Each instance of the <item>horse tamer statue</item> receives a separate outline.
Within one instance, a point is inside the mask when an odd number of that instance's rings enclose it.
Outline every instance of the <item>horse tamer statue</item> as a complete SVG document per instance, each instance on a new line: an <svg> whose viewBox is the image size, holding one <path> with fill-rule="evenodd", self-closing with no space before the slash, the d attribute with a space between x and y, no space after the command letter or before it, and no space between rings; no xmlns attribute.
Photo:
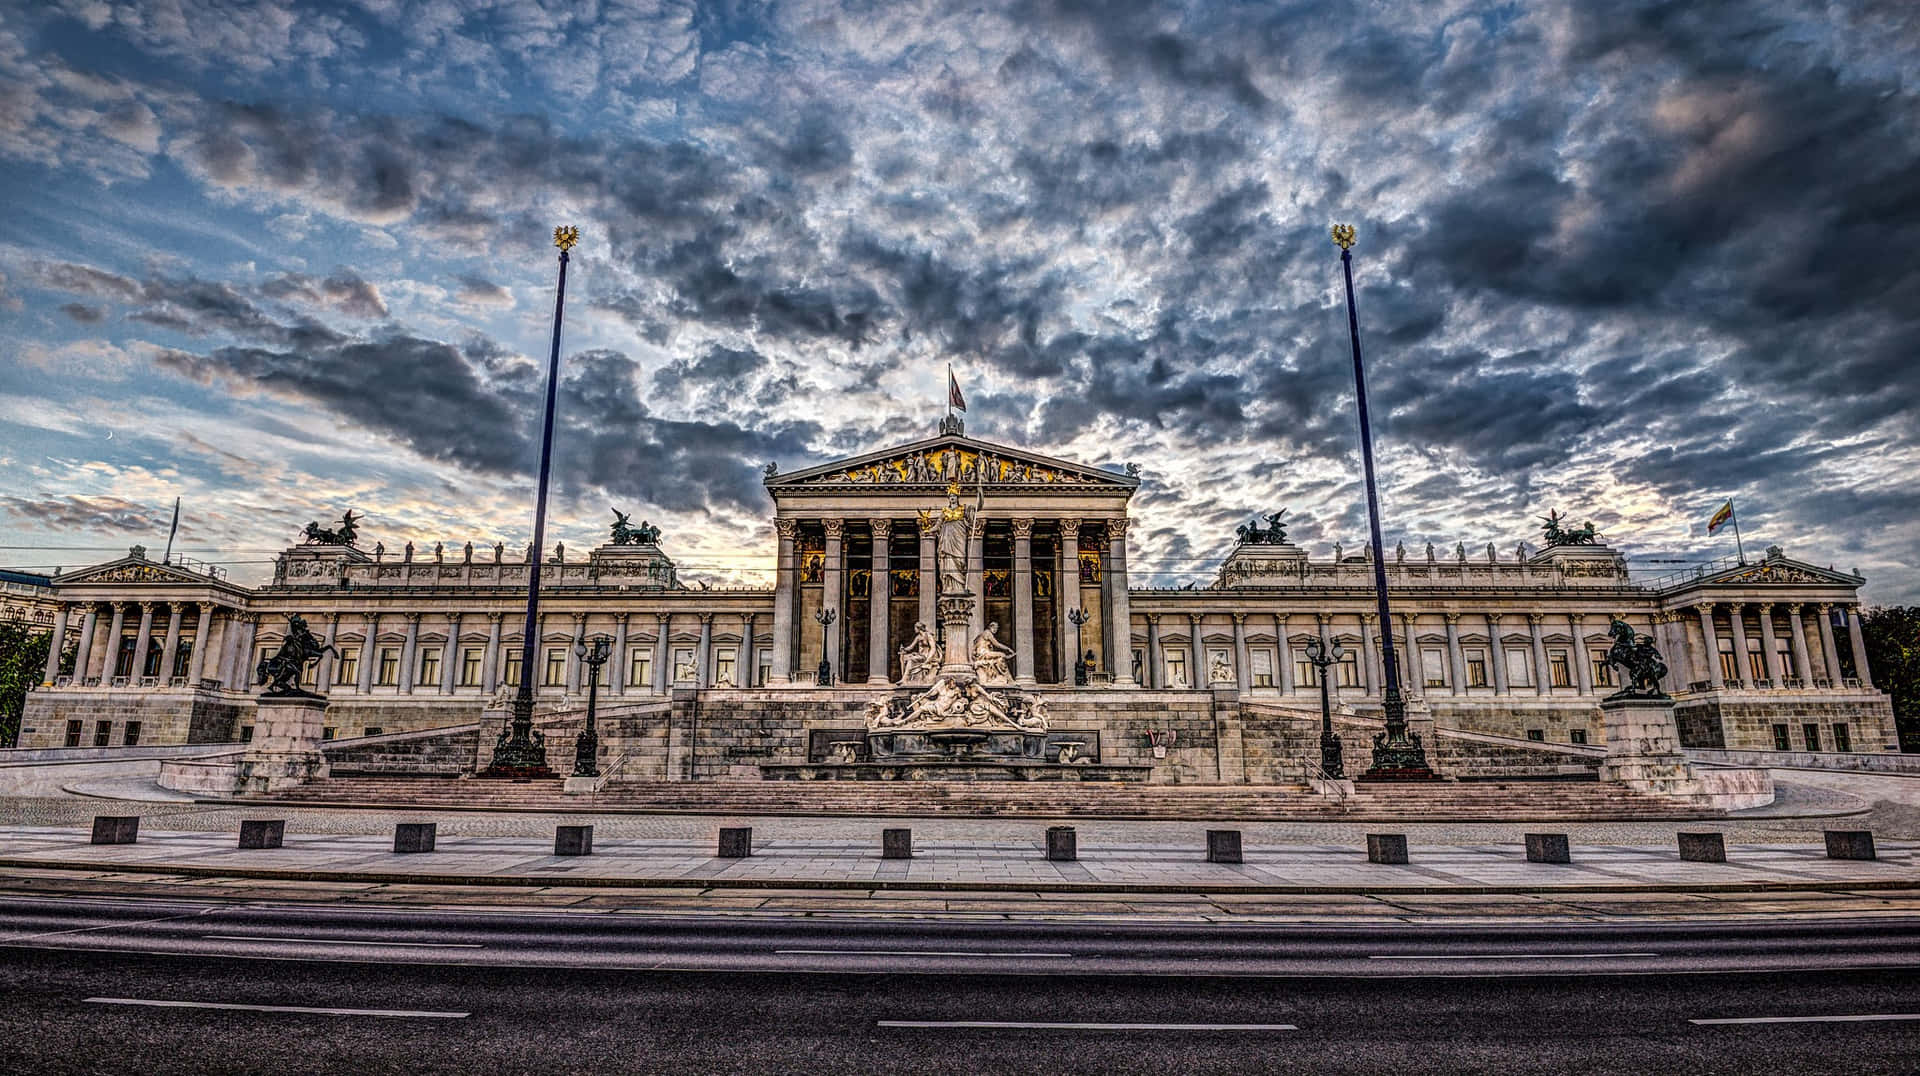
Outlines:
<svg viewBox="0 0 1920 1076"><path fill-rule="evenodd" d="M1614 641L1606 656L1607 665L1620 667L1624 671L1623 686L1607 699L1645 699L1664 700L1670 697L1659 687L1659 682L1670 670L1648 635L1638 634L1623 620L1616 617L1611 620L1610 635Z"/></svg>
<svg viewBox="0 0 1920 1076"><path fill-rule="evenodd" d="M297 614L288 614L288 630L277 652L261 660L256 669L256 682L266 684L265 697L319 698L326 697L302 689L298 684L308 663L316 660L326 652L338 653L331 643L323 643L310 631L304 618Z"/></svg>

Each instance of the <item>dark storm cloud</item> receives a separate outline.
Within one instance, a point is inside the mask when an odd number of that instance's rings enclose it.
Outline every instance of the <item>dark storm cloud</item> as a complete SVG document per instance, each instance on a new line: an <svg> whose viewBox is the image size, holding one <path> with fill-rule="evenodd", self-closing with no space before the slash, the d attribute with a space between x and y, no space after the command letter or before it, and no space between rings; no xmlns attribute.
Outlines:
<svg viewBox="0 0 1920 1076"><path fill-rule="evenodd" d="M126 534L150 533L166 526L169 518L165 509L137 504L109 496L78 496L30 498L3 496L0 501L7 513L17 518L30 520L54 530L83 532L108 532Z"/></svg>
<svg viewBox="0 0 1920 1076"><path fill-rule="evenodd" d="M501 285L474 274L462 274L457 277L458 288L455 294L463 301L485 305L511 306L513 302L511 293Z"/></svg>
<svg viewBox="0 0 1920 1076"><path fill-rule="evenodd" d="M341 269L324 278L317 278L299 273L284 273L270 279L260 286L260 294L273 299L297 301L316 306L327 306L353 316L372 319L388 317L388 308L377 287L347 269Z"/></svg>
<svg viewBox="0 0 1920 1076"><path fill-rule="evenodd" d="M1153 0L1038 0L1020 6L1017 18L1037 25L1090 32L1100 54L1116 76L1129 78L1148 75L1188 89L1218 94L1255 113L1267 108L1269 100L1253 83L1247 59L1237 53L1233 39L1225 34L1220 42L1198 39L1162 29L1168 7Z"/></svg>
<svg viewBox="0 0 1920 1076"><path fill-rule="evenodd" d="M60 306L60 310L75 322L87 325L97 324L104 320L104 312L100 307L87 305L79 303L67 303Z"/></svg>

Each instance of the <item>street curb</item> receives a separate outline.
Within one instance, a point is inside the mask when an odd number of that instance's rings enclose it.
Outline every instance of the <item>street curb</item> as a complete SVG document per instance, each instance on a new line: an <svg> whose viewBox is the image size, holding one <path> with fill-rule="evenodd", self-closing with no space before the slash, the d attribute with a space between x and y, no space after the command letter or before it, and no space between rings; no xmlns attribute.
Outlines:
<svg viewBox="0 0 1920 1076"><path fill-rule="evenodd" d="M1106 894L1316 895L1406 896L1443 894L1564 896L1581 894L1670 893L1740 893L1920 890L1920 877L1900 880L1671 883L1580 884L1563 886L1457 885L1320 886L1255 884L1215 886L1153 883L1011 882L957 881L934 883L889 879L792 879L580 876L439 874L430 872L328 871L275 868L236 868L143 862L130 863L0 858L0 868L169 875L198 878L234 878L251 880L522 888L634 889L638 888L811 890L818 891L890 891Z"/></svg>

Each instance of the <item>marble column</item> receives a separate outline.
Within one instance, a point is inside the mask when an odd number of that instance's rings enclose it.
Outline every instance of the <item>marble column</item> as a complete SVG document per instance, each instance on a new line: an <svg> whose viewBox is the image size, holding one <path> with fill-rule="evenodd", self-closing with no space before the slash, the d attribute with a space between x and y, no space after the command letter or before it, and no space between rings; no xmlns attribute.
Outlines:
<svg viewBox="0 0 1920 1076"><path fill-rule="evenodd" d="M122 636L124 631L126 606L130 603L122 601L111 602L113 613L105 647L104 660L100 679L103 685L110 684L113 677L117 675L118 655L121 649Z"/></svg>
<svg viewBox="0 0 1920 1076"><path fill-rule="evenodd" d="M1209 686L1208 671L1206 666L1202 630L1202 623L1204 614L1188 613L1190 624L1189 642L1190 660L1188 672L1189 686L1195 688L1203 688Z"/></svg>
<svg viewBox="0 0 1920 1076"><path fill-rule="evenodd" d="M155 603L151 601L140 601L141 613L129 675L130 682L137 685L144 672L151 641Z"/></svg>
<svg viewBox="0 0 1920 1076"><path fill-rule="evenodd" d="M377 641L379 621L379 613L369 613L364 617L363 640L360 650L357 691L362 695L371 694L377 660ZM523 646L523 670L525 665L524 648Z"/></svg>
<svg viewBox="0 0 1920 1076"><path fill-rule="evenodd" d="M228 685L244 690L253 686L252 656L258 631L259 613L245 612L237 614L238 630L235 634L234 665L234 677Z"/></svg>
<svg viewBox="0 0 1920 1076"><path fill-rule="evenodd" d="M1464 696L1467 692L1467 686L1463 648L1459 639L1458 624L1460 614L1452 612L1444 612L1446 642L1448 647L1451 677L1451 694Z"/></svg>
<svg viewBox="0 0 1920 1076"><path fill-rule="evenodd" d="M461 630L463 614L458 612L449 613L441 655L441 681L437 688L442 695L454 695L457 682L457 672L462 662Z"/></svg>
<svg viewBox="0 0 1920 1076"><path fill-rule="evenodd" d="M714 686L712 679L712 622L714 614L710 612L698 613L700 622L699 639L695 658L696 668L695 683L698 688L705 689Z"/></svg>
<svg viewBox="0 0 1920 1076"><path fill-rule="evenodd" d="M490 697L497 691L501 680L500 671L502 623L505 613L498 611L491 611L486 614L489 622L488 637L482 663L482 691Z"/></svg>
<svg viewBox="0 0 1920 1076"><path fill-rule="evenodd" d="M869 521L872 532L869 598L869 684L890 684L890 549L891 519L876 518Z"/></svg>
<svg viewBox="0 0 1920 1076"><path fill-rule="evenodd" d="M1529 624L1534 666L1534 676L1537 696L1550 694L1551 684L1550 669L1547 662L1543 631L1544 614L1533 612L1527 614Z"/></svg>
<svg viewBox="0 0 1920 1076"><path fill-rule="evenodd" d="M1590 659L1584 635L1584 618L1582 614L1575 613L1567 615L1569 631L1573 641L1573 654L1575 677L1578 694L1584 696L1593 695L1592 671Z"/></svg>
<svg viewBox="0 0 1920 1076"><path fill-rule="evenodd" d="M1803 606L1797 602L1787 606L1788 610L1790 637L1794 667L1793 675L1801 680L1800 689L1810 689L1814 678L1810 664L1809 653L1804 627Z"/></svg>
<svg viewBox="0 0 1920 1076"><path fill-rule="evenodd" d="M630 614L623 611L614 613L615 628L610 660L612 664L610 692L613 696L624 696L630 663L627 647L627 633Z"/></svg>
<svg viewBox="0 0 1920 1076"><path fill-rule="evenodd" d="M672 671L669 667L671 613L655 612L657 622L653 676L657 692L664 695L670 692L672 681Z"/></svg>
<svg viewBox="0 0 1920 1076"><path fill-rule="evenodd" d="M1404 681L1402 685L1403 696L1411 697L1423 697L1425 689L1424 660L1416 635L1417 629L1417 613L1411 610L1401 612L1403 644L1399 652L1404 656Z"/></svg>
<svg viewBox="0 0 1920 1076"><path fill-rule="evenodd" d="M1060 676L1062 684L1073 684L1073 666L1082 658L1084 647L1076 654L1072 644L1078 642L1078 633L1070 619L1070 613L1079 609L1081 600L1079 560L1079 530L1082 521L1078 518L1062 518L1057 521L1060 537L1060 567L1056 577L1057 637L1061 643L1057 650L1064 655ZM1188 676L1190 681L1197 676L1190 665Z"/></svg>
<svg viewBox="0 0 1920 1076"><path fill-rule="evenodd" d="M43 686L51 686L58 674L66 634L69 615L69 605L63 601L58 607L55 617L48 654L43 669Z"/></svg>
<svg viewBox="0 0 1920 1076"><path fill-rule="evenodd" d="M405 635L399 665L399 684L400 694L413 694L418 672L416 662L418 651L418 641L419 623L423 614L417 611L411 611L404 614L406 622Z"/></svg>
<svg viewBox="0 0 1920 1076"><path fill-rule="evenodd" d="M1841 689L1843 676L1831 623L1831 604L1822 603L1815 605L1816 623L1823 652L1826 675L1830 689Z"/></svg>
<svg viewBox="0 0 1920 1076"><path fill-rule="evenodd" d="M1133 687L1132 665L1130 598L1126 561L1126 537L1129 521L1125 516L1108 519L1109 561L1105 575L1111 586L1111 606L1113 613L1109 636L1115 643L1112 652L1116 659L1112 667L1115 687Z"/></svg>
<svg viewBox="0 0 1920 1076"><path fill-rule="evenodd" d="M1163 672L1162 649L1159 627L1161 613L1147 613L1146 617L1147 625L1147 653L1146 686L1152 688L1162 688L1166 685Z"/></svg>
<svg viewBox="0 0 1920 1076"><path fill-rule="evenodd" d="M793 519L777 518L774 522L777 534L778 548L773 620L773 649L770 682L776 684L790 684L796 637L793 616L796 584L795 561L795 541L797 525Z"/></svg>
<svg viewBox="0 0 1920 1076"><path fill-rule="evenodd" d="M1752 687L1743 602L1729 603L1730 623L1735 657L1734 664L1736 682L1738 687L1745 689Z"/></svg>
<svg viewBox="0 0 1920 1076"><path fill-rule="evenodd" d="M1014 565L1013 576L1014 646L1016 663L1015 676L1018 683L1031 684L1038 682L1035 666L1035 637L1031 540L1033 525L1032 518L1017 518L1012 520Z"/></svg>
<svg viewBox="0 0 1920 1076"><path fill-rule="evenodd" d="M189 685L197 687L201 679L205 678L205 659L212 637L212 626L215 607L210 603L198 603L197 619L188 672Z"/></svg>
<svg viewBox="0 0 1920 1076"><path fill-rule="evenodd" d="M1500 623L1503 618L1503 614L1486 614L1489 633L1489 659L1491 664L1496 694L1504 696L1511 694L1503 641L1500 632Z"/></svg>
<svg viewBox="0 0 1920 1076"><path fill-rule="evenodd" d="M754 681L758 674L757 645L755 641L755 627L757 620L757 614L747 613L742 615L741 642L737 653L735 681L737 687L754 687L763 686Z"/></svg>
<svg viewBox="0 0 1920 1076"><path fill-rule="evenodd" d="M1380 694L1380 676L1376 669L1374 658L1378 643L1377 624L1378 618L1376 613L1362 613L1361 618L1361 645L1360 661L1363 678L1363 690L1367 696Z"/></svg>
<svg viewBox="0 0 1920 1076"><path fill-rule="evenodd" d="M966 579L969 593L973 596L968 645L984 630L985 620L984 571L984 532L986 525L986 519L977 519L969 533Z"/></svg>
<svg viewBox="0 0 1920 1076"><path fill-rule="evenodd" d="M1704 602L1696 605L1703 637L1703 645L1708 674L1708 680L1713 690L1723 690L1726 686L1719 658L1717 632L1714 620L1714 604Z"/></svg>
<svg viewBox="0 0 1920 1076"><path fill-rule="evenodd" d="M1859 613L1859 605L1854 605L1845 608L1848 622L1849 641L1854 659L1857 678L1862 688L1873 688L1868 660Z"/></svg>
<svg viewBox="0 0 1920 1076"><path fill-rule="evenodd" d="M930 632L938 633L936 602L939 585L937 562L937 532L934 524L922 523L918 527L919 546L918 565L918 601L917 622L926 625Z"/></svg>
<svg viewBox="0 0 1920 1076"><path fill-rule="evenodd" d="M74 668L73 682L76 686L83 685L86 679L91 676L90 667L98 619L98 604L89 601L85 606ZM204 636L204 624L201 630Z"/></svg>
<svg viewBox="0 0 1920 1076"><path fill-rule="evenodd" d="M1249 692L1252 686L1249 649L1247 644L1245 628L1246 613L1237 611L1231 614L1233 623L1233 639L1236 681L1237 688L1243 694Z"/></svg>
<svg viewBox="0 0 1920 1076"><path fill-rule="evenodd" d="M822 610L834 610L837 618L826 628L825 655L831 662L835 683L844 683L845 665L841 642L846 613L841 607L843 590L844 520L837 518L823 520L825 532L824 565L824 582L822 598Z"/></svg>
<svg viewBox="0 0 1920 1076"><path fill-rule="evenodd" d="M1287 628L1288 614L1278 613L1274 615L1279 666L1279 682L1282 693L1290 695L1296 690L1291 647Z"/></svg>
<svg viewBox="0 0 1920 1076"><path fill-rule="evenodd" d="M182 602L169 602L169 615L167 628L163 638L162 655L159 670L160 683L164 686L170 682L173 676L173 670L176 665L185 609Z"/></svg>
<svg viewBox="0 0 1920 1076"><path fill-rule="evenodd" d="M1776 650L1777 640L1773 618L1773 605L1769 603L1757 603L1756 610L1758 615L1762 646L1763 669L1771 687L1776 689L1783 686L1782 680L1783 674L1778 667Z"/></svg>
<svg viewBox="0 0 1920 1076"><path fill-rule="evenodd" d="M337 657L335 651L323 651L316 669L316 691L323 695L331 690ZM327 632L323 644L336 645L340 616L339 612L330 612L327 616Z"/></svg>

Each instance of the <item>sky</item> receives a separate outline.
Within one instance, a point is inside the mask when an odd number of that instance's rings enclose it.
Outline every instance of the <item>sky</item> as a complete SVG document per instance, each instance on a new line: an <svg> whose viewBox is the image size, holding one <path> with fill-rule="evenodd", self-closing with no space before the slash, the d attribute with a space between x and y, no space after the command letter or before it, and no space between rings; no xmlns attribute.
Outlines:
<svg viewBox="0 0 1920 1076"><path fill-rule="evenodd" d="M613 506L659 525L687 581L769 583L774 546L763 468L796 469L934 434L950 363L969 401L968 434L1098 466L1142 468L1130 539L1136 586L1209 581L1241 521L1286 507L1293 540L1321 556L1362 545L1367 527L1340 265L1328 225L1350 221L1387 543L1514 551L1550 509L1593 523L1647 577L1736 552L1730 531L1704 535L1706 517L1731 497L1745 545L1865 574L1869 603L1920 603L1920 107L1920 7L1909 0L1556 3L1152 2L519 0L2 0L0 26L0 564L69 568L164 543L174 498L184 505L176 550L257 582L306 524L361 511L363 544L527 542L561 223L581 229L569 270L549 539L579 550L603 542Z"/></svg>

